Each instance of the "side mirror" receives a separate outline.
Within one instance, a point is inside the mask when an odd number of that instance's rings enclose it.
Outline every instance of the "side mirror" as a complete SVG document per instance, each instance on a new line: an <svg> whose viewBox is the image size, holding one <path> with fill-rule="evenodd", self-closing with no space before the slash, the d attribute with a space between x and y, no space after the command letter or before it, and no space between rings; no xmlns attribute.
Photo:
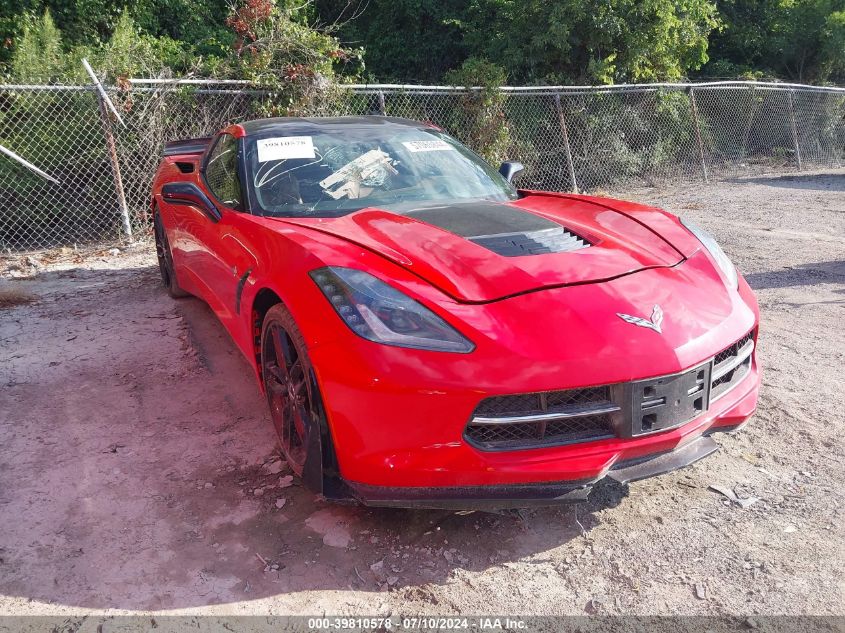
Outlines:
<svg viewBox="0 0 845 633"><path fill-rule="evenodd" d="M205 214L208 218L214 222L219 221L222 217L219 210L204 192L195 183L168 183L163 185L161 191L163 199L171 204L192 206L197 208Z"/></svg>
<svg viewBox="0 0 845 633"><path fill-rule="evenodd" d="M524 165L515 161L507 161L502 163L499 169L499 173L509 182L512 182L513 178L520 172L524 170Z"/></svg>

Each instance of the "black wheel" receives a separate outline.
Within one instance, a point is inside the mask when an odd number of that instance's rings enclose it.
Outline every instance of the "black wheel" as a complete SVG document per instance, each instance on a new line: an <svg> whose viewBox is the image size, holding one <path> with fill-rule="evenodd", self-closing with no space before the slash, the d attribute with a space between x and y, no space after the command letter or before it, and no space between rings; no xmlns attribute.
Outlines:
<svg viewBox="0 0 845 633"><path fill-rule="evenodd" d="M189 295L177 283L173 263L172 254L166 232L158 212L156 211L154 218L154 227L156 250L162 283L165 288L172 298L178 298L185 297Z"/></svg>
<svg viewBox="0 0 845 633"><path fill-rule="evenodd" d="M261 339L261 359L263 379L272 419L281 443L282 449L291 468L298 476L302 477L311 442L319 440L319 399L318 387L313 377L312 366L306 350L303 337L287 309L281 303L269 308L263 323Z"/></svg>

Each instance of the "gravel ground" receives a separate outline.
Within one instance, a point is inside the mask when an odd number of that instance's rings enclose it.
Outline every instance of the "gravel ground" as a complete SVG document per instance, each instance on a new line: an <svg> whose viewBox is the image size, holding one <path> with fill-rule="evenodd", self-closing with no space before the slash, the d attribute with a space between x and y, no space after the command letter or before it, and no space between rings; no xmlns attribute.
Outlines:
<svg viewBox="0 0 845 633"><path fill-rule="evenodd" d="M619 196L655 203L694 219L715 234L758 293L763 315L760 343L764 385L758 415L740 434L716 437L724 449L688 469L602 493L589 503L506 515L368 509L328 505L299 487L278 457L265 405L245 363L205 305L196 300L172 301L159 289L153 251L147 246L82 254L63 252L5 259L0 297L0 615L157 612L164 613L247 614L506 613L529 614L845 614L843 502L845 479L842 370L845 353L845 171L796 177L771 177L702 186L612 192ZM713 484L759 500L744 509L709 488Z"/></svg>

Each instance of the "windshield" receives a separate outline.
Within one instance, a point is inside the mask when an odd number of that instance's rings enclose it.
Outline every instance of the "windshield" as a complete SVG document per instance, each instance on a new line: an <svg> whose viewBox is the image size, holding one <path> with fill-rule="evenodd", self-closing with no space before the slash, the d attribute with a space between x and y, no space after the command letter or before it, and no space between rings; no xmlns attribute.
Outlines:
<svg viewBox="0 0 845 633"><path fill-rule="evenodd" d="M339 215L370 206L385 207L478 199L505 201L518 198L516 191L499 173L454 139L436 130L390 125L348 125L328 126L312 125L298 129L292 127L289 136L279 134L247 137L245 151L247 177L253 203L259 213L289 216L320 216Z"/></svg>

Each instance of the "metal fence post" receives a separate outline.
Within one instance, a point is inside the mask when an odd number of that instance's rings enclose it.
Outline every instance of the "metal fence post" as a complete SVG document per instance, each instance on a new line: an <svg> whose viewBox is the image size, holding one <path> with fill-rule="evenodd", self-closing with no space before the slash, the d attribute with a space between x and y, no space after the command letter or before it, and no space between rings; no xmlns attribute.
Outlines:
<svg viewBox="0 0 845 633"><path fill-rule="evenodd" d="M799 145L795 115L794 102L794 92L791 88L788 93L789 108L790 116L792 141L793 142L796 166L799 171L802 169L802 163Z"/></svg>
<svg viewBox="0 0 845 633"><path fill-rule="evenodd" d="M688 92L694 129L702 172L704 182L707 183L709 181L704 149L703 142L701 135L699 118L697 105L693 88L689 88Z"/></svg>
<svg viewBox="0 0 845 633"><path fill-rule="evenodd" d="M571 150L566 122L561 102L560 94L556 93L554 99L555 106L559 121L562 137L569 175L572 183L573 192L577 194L579 191Z"/></svg>
<svg viewBox="0 0 845 633"><path fill-rule="evenodd" d="M109 99L103 87L87 60L83 58L82 63L95 85L97 92L98 107L105 137L115 184L116 193L121 211L123 229L128 238L132 238L132 231L127 202L125 196L116 147L107 107L112 111L117 119L125 126L118 112Z"/></svg>
<svg viewBox="0 0 845 633"><path fill-rule="evenodd" d="M377 94L378 100L379 111L382 116L386 116L386 109L385 96L383 91L379 90Z"/></svg>
<svg viewBox="0 0 845 633"><path fill-rule="evenodd" d="M59 185L59 181L54 178L31 163L27 161L12 151L1 145L0 146L0 152L11 159L14 160L36 174L47 180Z"/></svg>
<svg viewBox="0 0 845 633"><path fill-rule="evenodd" d="M102 98L98 94L98 105L113 174L117 198L120 206L123 229L128 238L132 238L132 231L127 204L124 192L116 146L107 110Z"/></svg>

